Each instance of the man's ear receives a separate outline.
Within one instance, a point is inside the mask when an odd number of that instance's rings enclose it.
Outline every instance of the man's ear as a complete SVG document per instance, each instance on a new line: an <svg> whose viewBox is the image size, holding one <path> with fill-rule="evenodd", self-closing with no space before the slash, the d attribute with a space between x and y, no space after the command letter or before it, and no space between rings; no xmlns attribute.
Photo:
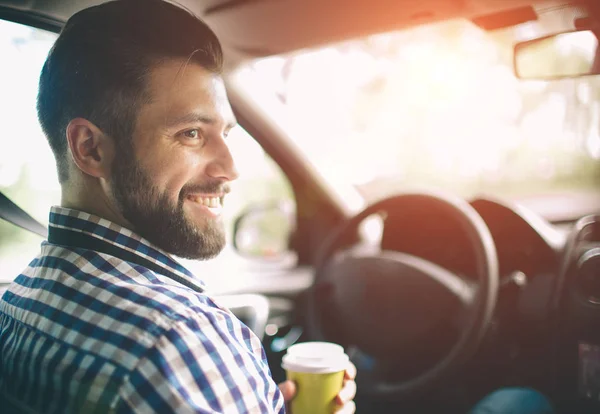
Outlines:
<svg viewBox="0 0 600 414"><path fill-rule="evenodd" d="M88 175L99 178L107 178L110 174L110 168L115 152L114 143L113 139L105 134L91 122L83 118L76 118L70 121L66 129L66 135L72 159L76 166L83 172Z"/></svg>

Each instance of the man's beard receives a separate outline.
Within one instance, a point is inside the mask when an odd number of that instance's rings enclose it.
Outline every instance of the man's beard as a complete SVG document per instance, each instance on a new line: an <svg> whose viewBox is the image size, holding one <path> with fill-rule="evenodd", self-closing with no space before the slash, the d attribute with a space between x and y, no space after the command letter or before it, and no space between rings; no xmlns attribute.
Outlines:
<svg viewBox="0 0 600 414"><path fill-rule="evenodd" d="M135 158L132 150L122 148L115 159L113 165L112 176L113 195L123 216L134 226L132 230L166 252L183 258L204 260L212 258L218 255L224 247L226 242L225 233L222 222L216 219L207 219L203 230L195 225L185 216L183 205L187 195L194 193L204 193L208 194L222 192L224 185L220 182L215 182L200 186L185 187L181 190L178 202L174 205L166 193L162 193L151 181L148 174L141 167Z"/></svg>

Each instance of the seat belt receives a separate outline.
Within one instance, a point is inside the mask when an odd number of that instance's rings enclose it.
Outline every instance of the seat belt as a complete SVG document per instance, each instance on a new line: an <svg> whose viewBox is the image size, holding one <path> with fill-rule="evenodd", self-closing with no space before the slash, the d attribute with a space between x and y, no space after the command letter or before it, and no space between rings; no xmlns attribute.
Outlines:
<svg viewBox="0 0 600 414"><path fill-rule="evenodd" d="M0 191L0 218L5 220L15 225L45 238L47 237L47 228L36 220L13 202Z"/></svg>

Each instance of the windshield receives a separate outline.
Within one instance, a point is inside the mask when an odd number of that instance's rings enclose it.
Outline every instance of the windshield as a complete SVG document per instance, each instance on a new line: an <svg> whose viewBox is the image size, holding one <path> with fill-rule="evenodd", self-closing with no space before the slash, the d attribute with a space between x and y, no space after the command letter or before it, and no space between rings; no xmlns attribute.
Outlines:
<svg viewBox="0 0 600 414"><path fill-rule="evenodd" d="M415 187L433 187L466 197L485 194L513 199L561 194L591 194L596 204L600 185L600 77L555 81L520 81L512 74L513 43L544 34L538 25L529 24L487 33L469 21L458 20L391 33L381 34L286 55L255 60L240 69L233 81L283 128L307 158L333 187L353 185L368 202L403 189Z"/></svg>

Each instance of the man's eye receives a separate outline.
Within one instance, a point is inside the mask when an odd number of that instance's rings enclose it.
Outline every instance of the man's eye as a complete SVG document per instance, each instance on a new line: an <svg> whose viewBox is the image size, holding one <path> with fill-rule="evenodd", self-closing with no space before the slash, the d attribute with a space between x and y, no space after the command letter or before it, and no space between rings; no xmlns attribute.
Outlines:
<svg viewBox="0 0 600 414"><path fill-rule="evenodd" d="M184 132L183 134L186 138L195 139L199 137L199 131L196 129L192 129L194 130L189 130Z"/></svg>

